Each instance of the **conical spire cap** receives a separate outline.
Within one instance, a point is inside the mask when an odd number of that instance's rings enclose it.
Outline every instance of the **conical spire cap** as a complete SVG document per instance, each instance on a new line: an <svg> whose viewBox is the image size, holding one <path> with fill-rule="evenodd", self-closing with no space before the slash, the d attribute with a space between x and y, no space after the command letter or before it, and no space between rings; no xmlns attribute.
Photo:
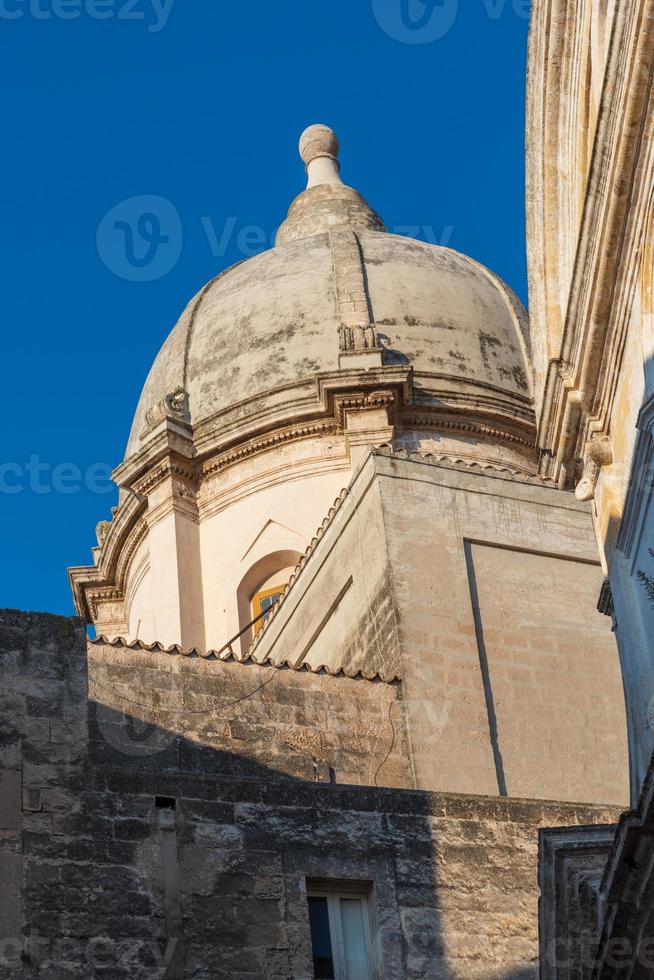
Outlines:
<svg viewBox="0 0 654 980"><path fill-rule="evenodd" d="M349 228L354 231L372 230L385 231L383 220L370 207L358 191L344 184L340 176L339 141L334 131L324 124L316 124L307 128L300 137L299 146L300 155L306 167L308 181L306 190L297 197L290 207L287 218L278 231L276 244L280 245L321 234L336 228Z"/></svg>

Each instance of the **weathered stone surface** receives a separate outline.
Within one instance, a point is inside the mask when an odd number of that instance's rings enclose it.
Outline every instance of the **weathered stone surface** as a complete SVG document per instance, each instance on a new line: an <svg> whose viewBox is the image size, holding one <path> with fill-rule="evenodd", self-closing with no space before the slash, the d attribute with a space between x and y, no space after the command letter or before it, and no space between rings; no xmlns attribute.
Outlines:
<svg viewBox="0 0 654 980"><path fill-rule="evenodd" d="M21 664L0 652L3 683L19 690L13 735L20 735L25 753L44 747L44 729L33 727L26 700L36 688L54 714L39 721L66 720L57 730L57 760L24 763L22 831L0 839L0 856L12 854L12 880L22 882L23 898L4 887L0 895L1 922L18 940L2 947L4 977L139 980L160 975L176 956L167 886L159 814L175 800L167 825L175 828L174 863L179 884L178 908L183 930L184 976L209 980L307 979L312 975L306 895L307 878L370 882L374 950L381 977L429 980L434 977L514 980L537 977L537 835L540 826L616 819L612 808L430 793L368 784L376 747L350 746L346 712L363 719L378 698L395 697L394 686L183 659L184 671L170 670L171 656L127 651L112 660L109 651L91 647L91 685L107 699L124 670L133 670L132 688L146 726L114 704L101 706L90 701L87 725L86 648L77 622L25 617L13 613L11 649L22 648ZM173 681L168 691L181 690L187 679L213 676L216 711L229 677L230 701L239 703L240 739L217 736L159 728L153 741L149 715L158 686L147 681L159 672ZM287 716L299 728L322 728L328 737L324 780L303 773L314 739L292 744L278 736ZM330 781L329 767L341 754L360 773L360 786ZM162 708L174 722L185 711L183 701ZM251 694L255 735L247 735L248 703ZM43 690L44 675L57 692L56 705ZM264 737L270 745L263 762L256 746ZM69 629L76 640L56 645ZM252 692L271 675L274 679L255 696Z"/></svg>
<svg viewBox="0 0 654 980"><path fill-rule="evenodd" d="M369 455L287 595L254 648L253 656L283 662L303 650L307 664L363 669L401 678L402 711L392 717L397 730L405 723L416 787L423 789L624 804L628 801L626 726L618 657L608 621L594 608L602 579L589 508L567 493L497 473L449 468L428 457L406 455L381 449ZM346 610L330 631L327 596L338 594L349 581ZM379 774L380 783L389 783L394 766L387 764ZM347 628L355 624L356 643Z"/></svg>
<svg viewBox="0 0 654 980"><path fill-rule="evenodd" d="M17 831L21 830L22 820L21 805L22 789L21 770L0 770L0 831Z"/></svg>

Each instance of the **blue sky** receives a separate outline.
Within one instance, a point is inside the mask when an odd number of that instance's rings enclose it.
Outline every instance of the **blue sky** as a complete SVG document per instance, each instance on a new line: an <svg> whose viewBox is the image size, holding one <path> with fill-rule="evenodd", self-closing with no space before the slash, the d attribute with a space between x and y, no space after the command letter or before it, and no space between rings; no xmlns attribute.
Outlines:
<svg viewBox="0 0 654 980"><path fill-rule="evenodd" d="M299 133L312 121L333 125L341 139L343 178L365 195L391 228L468 253L495 269L527 300L524 233L524 112L528 4L523 0L129 0L0 0L0 74L4 93L0 241L3 275L0 299L3 328L5 422L0 450L0 606L72 613L66 566L89 563L96 522L108 517L115 498L104 476L121 460L139 392L153 358L190 296L213 275L269 242L305 178L296 150ZM160 220L142 225L144 248L130 267L106 229L139 208ZM154 264L146 264L148 243L173 230Z"/></svg>

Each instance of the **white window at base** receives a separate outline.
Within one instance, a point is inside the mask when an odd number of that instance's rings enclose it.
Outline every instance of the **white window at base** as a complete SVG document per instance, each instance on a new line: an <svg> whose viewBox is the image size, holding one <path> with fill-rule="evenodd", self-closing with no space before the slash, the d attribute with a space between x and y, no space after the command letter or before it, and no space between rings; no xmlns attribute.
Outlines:
<svg viewBox="0 0 654 980"><path fill-rule="evenodd" d="M370 934L367 896L350 892L328 891L316 891L311 889L308 896L315 980L372 980L370 949Z"/></svg>

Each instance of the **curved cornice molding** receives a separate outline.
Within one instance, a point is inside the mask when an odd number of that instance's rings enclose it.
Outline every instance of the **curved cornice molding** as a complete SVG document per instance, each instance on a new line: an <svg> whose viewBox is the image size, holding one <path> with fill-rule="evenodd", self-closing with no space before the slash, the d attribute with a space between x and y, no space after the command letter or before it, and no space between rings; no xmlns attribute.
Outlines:
<svg viewBox="0 0 654 980"><path fill-rule="evenodd" d="M237 403L192 428L183 428L168 416L143 444L141 451L128 459L115 470L114 478L121 487L143 489L136 482L159 461L163 465L171 450L187 460L188 467L199 465L204 474L291 440L334 430L334 426L343 427L344 400L368 394L371 404L389 391L394 393L396 411L401 414L418 407L422 416L433 411L434 427L441 421L445 429L477 432L488 437L535 447L535 420L530 396L511 394L490 384L461 379L454 389L449 375L415 375L411 367L388 365L363 371L354 369L323 373L301 382L279 386L249 400Z"/></svg>
<svg viewBox="0 0 654 980"><path fill-rule="evenodd" d="M213 456L201 466L201 474L203 478L211 477L231 466L251 457L273 450L287 443L318 436L334 434L341 430L336 419L329 418L305 423L280 429L265 436L249 440L233 449Z"/></svg>
<svg viewBox="0 0 654 980"><path fill-rule="evenodd" d="M400 419L402 426L409 430L414 429L432 429L444 432L452 432L481 437L486 440L519 446L535 459L535 447L533 437L533 427L525 427L521 430L517 424L512 428L508 426L501 428L492 426L486 422L472 418L443 415L437 411L418 413L407 411Z"/></svg>
<svg viewBox="0 0 654 980"><path fill-rule="evenodd" d="M70 569L69 575L78 614L95 622L100 603L125 603L125 584L132 558L147 532L147 526L168 513L171 506L184 507L193 521L203 520L249 492L288 479L287 466L277 466L235 486L218 487L215 480L226 470L295 442L307 442L326 436L342 440L328 457L311 450L296 461L297 477L349 467L346 439L348 413L385 409L399 433L416 427L477 438L480 442L501 444L525 455L528 470L535 450L535 427L530 397L506 393L489 385L462 380L455 391L437 392L438 376L415 379L411 366L390 365L363 370L355 368L317 375L309 381L280 387L214 416L194 429L173 409L183 404L179 391L176 403L164 399L138 452L118 467L113 475L122 490L122 500L112 522L103 522L95 566ZM148 499L168 482L175 502L163 500L148 512ZM435 388L427 391L423 385L426 380Z"/></svg>
<svg viewBox="0 0 654 980"><path fill-rule="evenodd" d="M97 559L95 566L78 566L67 569L77 614L88 622L95 620L97 613L97 603L100 598L122 600L124 596L124 587L131 560L136 550L147 534L145 515L147 505L145 500L131 493L117 509L111 522L103 522L103 537L99 548L94 550Z"/></svg>

